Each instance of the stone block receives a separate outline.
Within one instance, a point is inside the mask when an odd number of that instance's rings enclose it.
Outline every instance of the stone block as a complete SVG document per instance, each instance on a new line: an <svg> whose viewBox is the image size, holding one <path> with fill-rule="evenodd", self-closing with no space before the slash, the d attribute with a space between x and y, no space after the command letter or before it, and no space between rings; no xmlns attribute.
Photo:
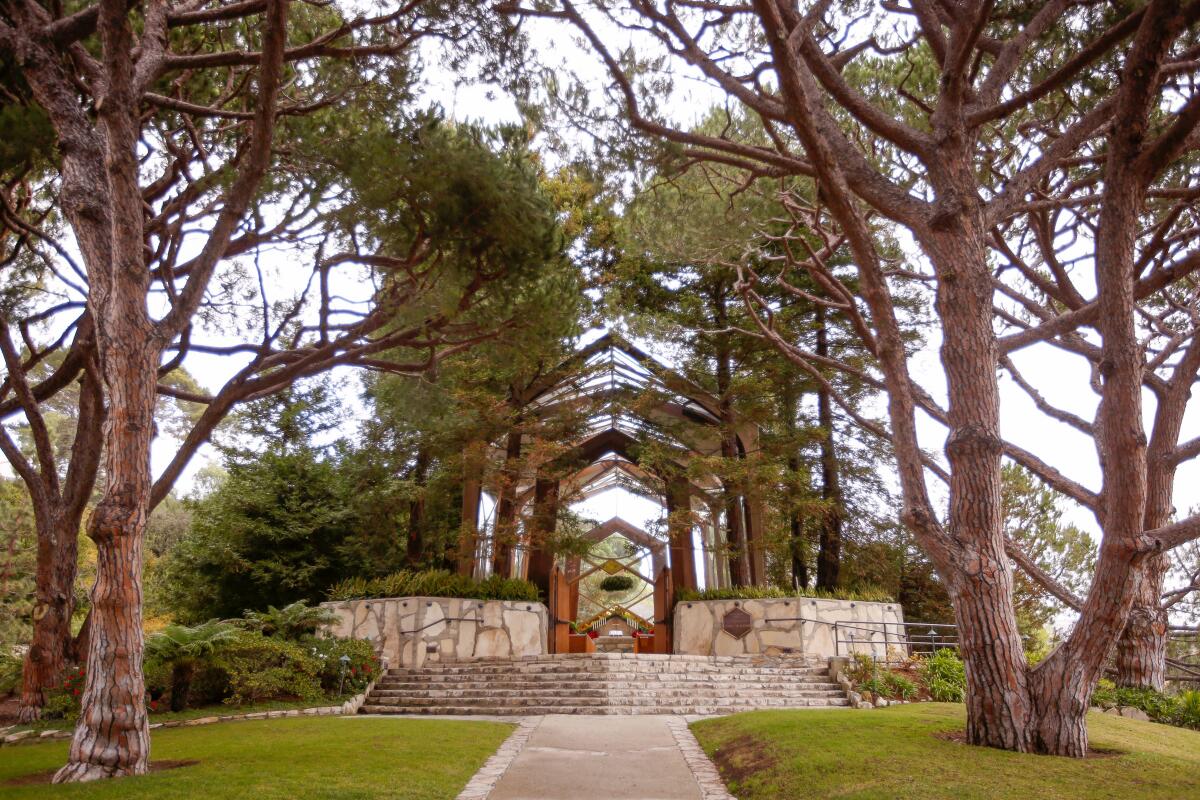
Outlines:
<svg viewBox="0 0 1200 800"><path fill-rule="evenodd" d="M195 726L211 724L215 723L219 721L219 717L215 716L209 716L188 720L184 724L187 726Z"/></svg>

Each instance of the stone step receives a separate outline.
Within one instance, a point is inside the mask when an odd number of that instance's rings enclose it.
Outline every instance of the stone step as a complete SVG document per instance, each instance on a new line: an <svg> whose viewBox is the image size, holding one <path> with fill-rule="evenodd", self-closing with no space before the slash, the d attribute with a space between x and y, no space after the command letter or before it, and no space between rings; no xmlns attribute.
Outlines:
<svg viewBox="0 0 1200 800"><path fill-rule="evenodd" d="M468 694L461 697L371 697L371 705L385 705L394 708L426 708L430 706L455 705L517 706L538 705L636 705L642 708L656 708L660 706L683 705L744 705L750 708L766 708L772 706L821 704L847 698L837 696L810 697L785 695L754 697L694 694L690 696L646 697L611 696L585 697L576 695L560 697L526 694L520 697L504 697L474 696Z"/></svg>
<svg viewBox="0 0 1200 800"><path fill-rule="evenodd" d="M838 687L825 690L793 690L789 688L757 688L730 691L713 689L660 691L601 688L537 688L533 690L491 690L487 688L451 688L438 692L423 692L419 690L392 690L388 688L376 688L371 694L372 702L382 702L386 699L427 700L446 698L501 699L535 697L596 698L618 700L623 697L643 699L653 699L657 697L737 697L750 699L772 697L816 698L845 696Z"/></svg>
<svg viewBox="0 0 1200 800"><path fill-rule="evenodd" d="M850 703L844 698L802 702L794 701L775 703L712 703L640 705L618 704L486 705L436 705L419 707L370 704L362 706L359 713L364 714L466 715L526 715L531 716L553 714L687 714L705 715L726 714L765 709L806 708L836 708L847 707Z"/></svg>
<svg viewBox="0 0 1200 800"><path fill-rule="evenodd" d="M377 684L360 713L534 715L556 713L601 714L716 714L764 708L843 707L849 703L842 689L830 679L826 665L802 658L791 661L640 655L590 654L430 663L421 668L399 668L388 671Z"/></svg>
<svg viewBox="0 0 1200 800"><path fill-rule="evenodd" d="M828 676L828 669L804 668L787 669L743 667L728 669L694 667L669 669L658 667L639 669L628 668L624 665L606 665L602 663L591 665L577 665L527 666L518 664L510 665L433 665L419 669L390 669L385 675L389 677L419 676L433 680L454 678L467 675L615 675L639 676L654 675L698 675L711 676L719 680L735 680L738 676L819 677Z"/></svg>
<svg viewBox="0 0 1200 800"><path fill-rule="evenodd" d="M780 689L803 690L838 690L839 686L831 681L754 681L716 682L704 680L650 681L616 681L605 679L583 680L559 680L539 681L496 679L431 682L417 680L403 681L386 679L376 683L376 690L387 690L431 692L468 689L527 691L548 688L567 690L586 690L601 688L613 691L632 690L667 691L710 687L715 690L760 690Z"/></svg>

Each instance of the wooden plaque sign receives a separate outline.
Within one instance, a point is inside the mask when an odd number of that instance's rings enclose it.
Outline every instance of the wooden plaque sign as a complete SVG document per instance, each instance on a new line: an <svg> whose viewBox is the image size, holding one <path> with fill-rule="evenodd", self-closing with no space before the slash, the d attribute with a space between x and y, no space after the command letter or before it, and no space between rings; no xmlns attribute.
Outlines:
<svg viewBox="0 0 1200 800"><path fill-rule="evenodd" d="M737 639L744 638L753 628L753 617L741 608L734 608L725 614L722 621L722 630Z"/></svg>

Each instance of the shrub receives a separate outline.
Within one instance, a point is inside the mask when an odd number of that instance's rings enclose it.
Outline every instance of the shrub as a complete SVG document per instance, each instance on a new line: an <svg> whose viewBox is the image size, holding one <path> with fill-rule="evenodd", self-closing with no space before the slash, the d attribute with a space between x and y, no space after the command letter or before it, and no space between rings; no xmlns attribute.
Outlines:
<svg viewBox="0 0 1200 800"><path fill-rule="evenodd" d="M442 570L409 571L403 570L392 574L374 579L356 578L345 579L329 589L328 595L331 600L348 600L370 598L414 596L439 597L456 597L482 600L539 601L538 588L531 582L494 575L482 581L476 581L468 577Z"/></svg>
<svg viewBox="0 0 1200 800"><path fill-rule="evenodd" d="M856 685L864 684L875 679L878 672L877 664L871 656L863 653L857 653L853 654L853 661L848 670L848 676L852 683Z"/></svg>
<svg viewBox="0 0 1200 800"><path fill-rule="evenodd" d="M1104 708L1110 708L1117 705L1116 690L1116 685L1111 680L1105 679L1098 680L1097 686L1092 695L1092 705Z"/></svg>
<svg viewBox="0 0 1200 800"><path fill-rule="evenodd" d="M933 700L941 702L963 702L965 697L966 681L964 664L955 651L948 649L941 649L921 660L919 672Z"/></svg>
<svg viewBox="0 0 1200 800"><path fill-rule="evenodd" d="M0 697L15 693L21 689L23 663L21 658L9 653L0 653Z"/></svg>
<svg viewBox="0 0 1200 800"><path fill-rule="evenodd" d="M322 698L321 674L322 664L309 647L282 639L264 636L251 632L242 632L235 641L223 648L215 660L228 676L228 696L224 702L233 705L243 705L266 701L292 699L315 700Z"/></svg>
<svg viewBox="0 0 1200 800"><path fill-rule="evenodd" d="M716 600L796 598L827 599L867 602L894 602L893 597L884 591L874 587L862 587L856 590L838 589L831 591L808 589L798 591L769 586L743 586L717 589L694 590L686 589L680 592L676 598L678 602Z"/></svg>
<svg viewBox="0 0 1200 800"><path fill-rule="evenodd" d="M917 684L904 676L893 672L888 672L883 675L884 695L891 699L910 700L917 696L918 690Z"/></svg>
<svg viewBox="0 0 1200 800"><path fill-rule="evenodd" d="M356 694L365 690L367 685L379 675L380 663L372 644L364 639L313 639L308 645L311 653L320 663L319 679L322 688L327 694L334 695L341 689L341 694ZM349 658L343 675L341 659L344 655Z"/></svg>
<svg viewBox="0 0 1200 800"><path fill-rule="evenodd" d="M634 581L631 575L608 575L599 583L599 589L606 592L623 592L632 589L634 585Z"/></svg>
<svg viewBox="0 0 1200 800"><path fill-rule="evenodd" d="M62 720L72 724L77 718L80 711L81 703L80 697L82 693L85 681L85 668L81 666L69 666L66 670L61 684L55 687L51 687L46 693L46 700L41 713L43 719L54 720Z"/></svg>
<svg viewBox="0 0 1200 800"><path fill-rule="evenodd" d="M338 619L337 615L328 609L309 605L299 600L280 609L270 605L265 612L246 611L244 620L238 622L248 629L256 630L267 636L274 636L293 641L298 641L314 634L321 628L334 622Z"/></svg>
<svg viewBox="0 0 1200 800"><path fill-rule="evenodd" d="M1189 690L1180 693L1176 698L1177 708L1175 725L1196 730L1200 730L1200 690Z"/></svg>
<svg viewBox="0 0 1200 800"><path fill-rule="evenodd" d="M235 641L239 634L238 628L232 624L214 619L196 626L172 624L146 638L145 655L149 671L159 667L170 669L170 707L172 711L180 711L187 707L192 680L198 667L207 663L227 645ZM151 698L158 700L152 691Z"/></svg>
<svg viewBox="0 0 1200 800"><path fill-rule="evenodd" d="M1137 708L1145 712L1150 719L1159 723L1200 730L1200 690L1184 691L1174 697L1149 688L1117 687L1111 680L1101 679L1092 695L1092 705L1104 708L1120 706Z"/></svg>

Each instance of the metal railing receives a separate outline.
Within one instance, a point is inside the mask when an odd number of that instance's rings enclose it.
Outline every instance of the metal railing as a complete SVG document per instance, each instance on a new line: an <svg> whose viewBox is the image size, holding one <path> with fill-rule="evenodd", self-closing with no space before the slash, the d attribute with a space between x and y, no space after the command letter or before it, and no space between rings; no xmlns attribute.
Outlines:
<svg viewBox="0 0 1200 800"><path fill-rule="evenodd" d="M836 656L868 655L880 663L900 663L914 656L932 654L942 649L959 650L957 625L947 623L862 621L850 622L833 622L802 617L771 617L774 622L792 621L808 624L825 626L830 629Z"/></svg>
<svg viewBox="0 0 1200 800"><path fill-rule="evenodd" d="M860 621L827 623L832 625L835 651L836 656L864 654L881 663L897 663L918 655L928 655L942 649L958 650L959 644L957 626L953 624L916 622L881 622Z"/></svg>

